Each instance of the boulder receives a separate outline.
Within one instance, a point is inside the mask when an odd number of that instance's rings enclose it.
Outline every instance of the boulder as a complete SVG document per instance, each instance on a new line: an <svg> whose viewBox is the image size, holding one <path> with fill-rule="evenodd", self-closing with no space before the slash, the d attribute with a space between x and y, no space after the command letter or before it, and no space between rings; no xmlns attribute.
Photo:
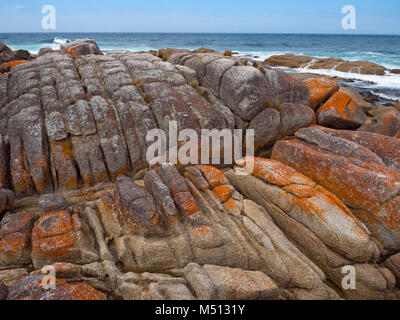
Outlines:
<svg viewBox="0 0 400 320"><path fill-rule="evenodd" d="M317 116L317 120L320 125L337 129L354 129L359 127L363 125L367 119L367 117L364 112L350 96L342 92L337 92L324 104L318 109L316 116Z"/></svg>
<svg viewBox="0 0 400 320"><path fill-rule="evenodd" d="M100 50L97 44L94 40L90 39L79 39L60 46L61 52L71 55L80 57L81 56L92 54L97 55L101 55L103 54Z"/></svg>
<svg viewBox="0 0 400 320"><path fill-rule="evenodd" d="M24 50L18 50L14 52L14 55L13 60L30 60L31 56L29 52L30 51Z"/></svg>
<svg viewBox="0 0 400 320"><path fill-rule="evenodd" d="M314 112L306 105L283 103L277 108L269 108L263 111L250 122L249 129L255 129L255 151L263 148L270 147L277 141L282 138L293 135L298 129L315 124L316 121Z"/></svg>
<svg viewBox="0 0 400 320"><path fill-rule="evenodd" d="M363 131L375 133L388 136L394 137L400 130L400 112L394 109L375 117L367 120L358 130Z"/></svg>
<svg viewBox="0 0 400 320"><path fill-rule="evenodd" d="M340 89L340 85L326 77L318 77L316 78L312 78L304 80L304 82L308 87L310 92L310 96L309 105L313 110L316 110L324 103L334 94Z"/></svg>
<svg viewBox="0 0 400 320"><path fill-rule="evenodd" d="M378 105L380 106L377 106L368 111L368 115L373 117L377 117L382 115L388 112L393 111L399 111L394 108L394 107L382 105Z"/></svg>
<svg viewBox="0 0 400 320"><path fill-rule="evenodd" d="M55 51L51 48L40 48L39 52L38 53L38 57L45 55L45 54L54 52Z"/></svg>
<svg viewBox="0 0 400 320"><path fill-rule="evenodd" d="M5 62L9 62L13 58L13 54L14 54L12 50L2 42L0 40L0 65Z"/></svg>
<svg viewBox="0 0 400 320"><path fill-rule="evenodd" d="M383 247L388 251L392 252L400 249L400 218L399 214L400 196L400 179L399 172L390 168L397 168L399 157L389 151L390 157L384 157L384 148L396 149L397 139L376 135L372 136L369 140L376 140L368 143L368 134L361 139L357 134L364 134L347 131L338 131L321 127L312 127L299 130L296 134L297 139L286 141L279 141L275 146L271 158L282 162L315 181L334 194L352 209L353 213L368 227L374 237L378 239ZM379 149L373 146L380 140Z"/></svg>
<svg viewBox="0 0 400 320"><path fill-rule="evenodd" d="M355 101L356 104L363 109L364 112L367 113L374 108L374 105L371 103L366 101L362 95L356 91L348 87L345 87L341 86L339 90L339 92L342 92L350 96L353 101Z"/></svg>

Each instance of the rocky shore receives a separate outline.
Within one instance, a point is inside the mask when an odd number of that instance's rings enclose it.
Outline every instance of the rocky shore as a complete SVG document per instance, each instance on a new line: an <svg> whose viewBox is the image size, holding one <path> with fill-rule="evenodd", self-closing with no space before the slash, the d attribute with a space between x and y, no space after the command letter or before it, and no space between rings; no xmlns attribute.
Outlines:
<svg viewBox="0 0 400 320"><path fill-rule="evenodd" d="M327 77L300 78L271 67L268 63L202 48L196 51L165 49L149 53L111 52L104 55L93 40L80 40L65 45L58 51L42 51L38 57L17 63L5 46L1 47L0 86L0 299L83 300L124 299L128 300L245 299L279 300L400 299L400 105L376 106L355 91ZM254 129L256 154L225 168L203 165L175 165L148 166L146 132L158 128L168 132L168 122L177 121L178 129ZM42 268L50 265L56 270L57 284L56 289L44 290ZM356 271L355 288L343 288L343 267L350 267ZM255 169L244 176L236 173L251 160ZM378 67L367 65L364 69L380 72Z"/></svg>

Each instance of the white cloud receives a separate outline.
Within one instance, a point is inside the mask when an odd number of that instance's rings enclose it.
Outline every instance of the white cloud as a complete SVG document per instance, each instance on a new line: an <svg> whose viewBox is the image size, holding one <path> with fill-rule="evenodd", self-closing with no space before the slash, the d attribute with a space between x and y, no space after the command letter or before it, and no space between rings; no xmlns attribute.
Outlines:
<svg viewBox="0 0 400 320"><path fill-rule="evenodd" d="M16 5L16 7L14 8L19 9L23 9L27 7L23 5Z"/></svg>

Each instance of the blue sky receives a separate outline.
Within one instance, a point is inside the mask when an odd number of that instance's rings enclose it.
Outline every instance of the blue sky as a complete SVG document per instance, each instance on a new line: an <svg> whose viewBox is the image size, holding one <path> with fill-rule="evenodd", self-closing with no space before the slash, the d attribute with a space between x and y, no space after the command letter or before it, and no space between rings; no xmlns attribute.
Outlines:
<svg viewBox="0 0 400 320"><path fill-rule="evenodd" d="M54 32L227 32L290 33L348 33L371 34L400 34L400 0L394 0L279 0L139 0L124 1L120 0L71 0L67 1L53 0L0 0L0 32L41 32L42 6L49 4L56 8L57 18L57 28ZM357 29L353 31L342 30L341 23L342 15L341 10L344 5L353 5L357 11Z"/></svg>

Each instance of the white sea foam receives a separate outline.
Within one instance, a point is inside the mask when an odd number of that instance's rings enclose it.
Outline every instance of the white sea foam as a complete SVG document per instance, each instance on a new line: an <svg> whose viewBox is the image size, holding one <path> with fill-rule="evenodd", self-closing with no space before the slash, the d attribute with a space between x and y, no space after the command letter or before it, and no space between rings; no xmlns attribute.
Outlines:
<svg viewBox="0 0 400 320"><path fill-rule="evenodd" d="M55 39L54 37L53 43L61 45L61 44L65 44L70 42L70 40L68 39L60 39L56 37Z"/></svg>

